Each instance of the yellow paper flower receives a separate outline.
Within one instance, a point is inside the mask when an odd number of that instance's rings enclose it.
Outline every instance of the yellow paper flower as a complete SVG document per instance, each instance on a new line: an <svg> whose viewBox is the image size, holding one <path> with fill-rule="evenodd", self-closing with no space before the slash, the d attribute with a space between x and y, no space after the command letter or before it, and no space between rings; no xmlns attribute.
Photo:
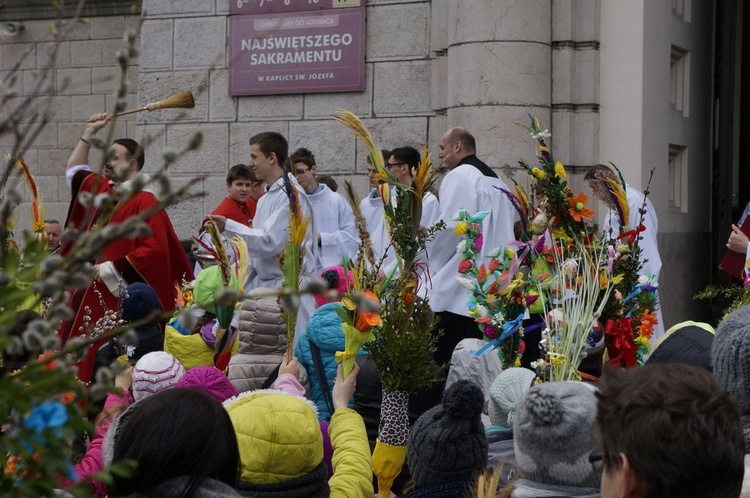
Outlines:
<svg viewBox="0 0 750 498"><path fill-rule="evenodd" d="M463 235L467 233L468 229L468 223L464 221L462 221L457 224L454 229L455 234L459 235Z"/></svg>
<svg viewBox="0 0 750 498"><path fill-rule="evenodd" d="M532 167L531 174L538 180L544 180L546 177L546 173L538 167L534 167L533 169Z"/></svg>
<svg viewBox="0 0 750 498"><path fill-rule="evenodd" d="M352 311L356 309L356 305L355 304L351 298L347 296L346 296L341 299L340 304L346 309Z"/></svg>
<svg viewBox="0 0 750 498"><path fill-rule="evenodd" d="M564 166L560 161L556 161L554 169L555 171L555 175L560 178L566 178L567 176Z"/></svg>
<svg viewBox="0 0 750 498"><path fill-rule="evenodd" d="M36 233L43 233L46 225L45 225L44 221L35 221L33 224L33 231Z"/></svg>

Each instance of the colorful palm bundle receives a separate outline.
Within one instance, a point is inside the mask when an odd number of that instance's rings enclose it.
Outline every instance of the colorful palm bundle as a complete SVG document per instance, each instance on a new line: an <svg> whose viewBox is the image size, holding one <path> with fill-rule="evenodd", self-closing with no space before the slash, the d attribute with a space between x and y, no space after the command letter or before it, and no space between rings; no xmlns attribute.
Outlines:
<svg viewBox="0 0 750 498"><path fill-rule="evenodd" d="M360 209L360 199L351 182L347 180L344 181L346 197L353 212L358 233L361 243L358 251L357 260L360 261L365 260L372 266L376 265L375 258L372 249L370 234L368 230L366 221Z"/></svg>
<svg viewBox="0 0 750 498"><path fill-rule="evenodd" d="M374 329L381 326L382 322L380 314L380 300L377 293L383 290L377 285L374 290L368 290L361 285L368 280L361 272L367 272L365 264L359 264L353 271L354 275L353 282L348 291L340 301L341 307L336 310L342 321L342 328L345 339L344 351L336 351L335 356L335 361L342 364L344 379L348 376L354 365L357 356L362 346L371 341L375 340Z"/></svg>
<svg viewBox="0 0 750 498"><path fill-rule="evenodd" d="M29 167L21 155L16 160L14 164L23 177L29 189L31 197L31 205L33 225L33 232L41 238L43 237L45 227L44 218L44 205L38 187Z"/></svg>
<svg viewBox="0 0 750 498"><path fill-rule="evenodd" d="M620 234L629 230L629 222L630 210L626 193L626 183L619 169L612 163L610 163L616 172L601 169L597 170L591 183L593 190L598 198L610 209L617 215L620 227Z"/></svg>
<svg viewBox="0 0 750 498"><path fill-rule="evenodd" d="M222 296L218 293L214 296L215 302L212 307L218 324L215 334L214 357L214 364L219 370L224 371L228 365L231 355L231 349L236 335L233 331L231 323L247 278L249 256L245 241L239 237L233 237L226 246L214 221L208 221L207 226L211 241L211 247L199 239L195 239L215 260L219 269L223 288L235 291ZM210 303L199 302L199 305L204 306ZM179 291L178 298L182 295L184 300L184 295ZM236 261L235 265L231 264L232 260ZM228 251L232 251L231 259Z"/></svg>
<svg viewBox="0 0 750 498"><path fill-rule="evenodd" d="M333 118L345 126L352 132L356 139L360 140L367 150L371 163L376 171L376 176L379 182L378 191L384 206L390 205L391 201L391 195L389 183L397 183L394 176L385 168L385 161L381 150L375 144L367 128L357 115L344 109L338 108L336 114L332 115ZM390 220L386 217L386 224Z"/></svg>
<svg viewBox="0 0 750 498"><path fill-rule="evenodd" d="M551 137L551 133L546 129L542 129L539 119L529 116L531 120L531 136L538 142L538 166L531 166L522 161L518 162L536 181L536 191L546 197L546 202L549 212L546 216L549 222L550 228L554 233L555 237L560 236L569 239L582 239L589 231L585 222L593 220L594 211L587 206L588 199L584 192L574 196L566 181L567 173L562 162L555 160L550 149L544 139Z"/></svg>
<svg viewBox="0 0 750 498"><path fill-rule="evenodd" d="M627 367L643 364L650 350L649 340L653 332L653 327L658 321L654 312L658 306L657 293L658 284L654 282L652 276L640 275L643 265L641 258L640 235L645 229L643 222L646 212L646 203L653 170L644 193L644 201L640 208L636 228L629 227L630 215L626 192L626 184L619 170L615 165L610 163L617 173L604 169L597 171L591 184L593 189L617 217L620 227L618 234L604 233L602 243L607 245L608 257L607 265L613 275L622 276L615 284L615 289L602 312L602 320L605 325L605 333L610 364Z"/></svg>
<svg viewBox="0 0 750 498"><path fill-rule="evenodd" d="M525 245L520 257L512 248L497 248L486 255L489 259L488 264L476 261L484 245L480 225L489 212L483 211L472 215L462 209L453 216L453 220L458 222L454 230L456 234L467 236L457 245L457 252L460 256L458 283L470 291L470 296L467 302L469 315L474 318L488 343L474 354L479 355L499 347L501 360L505 366L520 365L520 358L524 350L522 322L528 306L537 300L538 296L526 296L527 277L518 271L530 249Z"/></svg>
<svg viewBox="0 0 750 498"><path fill-rule="evenodd" d="M607 272L605 250L593 248L580 241L576 241L574 250L555 250L554 276L550 282L544 284L548 295L545 305L545 326L542 342L543 358L531 365L536 368L541 377L549 381L580 380L579 365L589 352L603 347L602 336L593 330L598 327L598 319L617 279Z"/></svg>
<svg viewBox="0 0 750 498"><path fill-rule="evenodd" d="M525 235L528 232L529 224L532 219L533 208L528 196L523 188L518 183L515 179L511 178L511 180L514 186L514 192L502 188L498 189L505 194L518 214L522 226L522 230Z"/></svg>
<svg viewBox="0 0 750 498"><path fill-rule="evenodd" d="M417 297L424 273L417 257L434 233L444 227L442 223L424 229L420 228L423 197L433 184L434 178L430 157L425 149L419 165L413 172L413 181L411 189L401 185L385 170L381 149L376 146L367 129L357 116L347 111L339 110L334 118L346 126L367 147L372 163L376 169L386 222L398 265L398 275L384 284L380 298L381 327L371 328L375 338L364 346L377 366L383 386L383 395L379 433L373 456L373 471L378 479L378 494L387 497L394 479L402 468L406 454L406 444L409 432L408 403L410 393L437 381L437 367L434 362L435 340L432 331L436 323L426 298Z"/></svg>
<svg viewBox="0 0 750 498"><path fill-rule="evenodd" d="M299 295L300 276L304 258L304 243L311 217L303 215L298 191L292 183L289 174L285 172L283 176L284 188L289 200L289 236L282 254L283 291L291 296ZM293 355L294 340L299 300L294 298L284 299L284 308L283 313L287 330L287 354L290 359Z"/></svg>

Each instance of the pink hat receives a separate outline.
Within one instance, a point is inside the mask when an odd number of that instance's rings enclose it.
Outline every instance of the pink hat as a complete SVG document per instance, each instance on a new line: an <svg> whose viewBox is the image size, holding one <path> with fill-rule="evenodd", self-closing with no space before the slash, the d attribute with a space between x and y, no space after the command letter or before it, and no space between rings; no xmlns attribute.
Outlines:
<svg viewBox="0 0 750 498"><path fill-rule="evenodd" d="M322 279L326 282L329 291L335 291L336 297L314 295L317 308L327 303L334 302L338 302L343 294L347 292L349 286L354 280L353 274L350 270L346 270L341 266L333 266L323 270L319 276Z"/></svg>
<svg viewBox="0 0 750 498"><path fill-rule="evenodd" d="M180 388L187 388L196 387L202 389L220 402L222 402L239 394L237 390L223 373L213 366L198 366L187 371L177 383L175 387Z"/></svg>
<svg viewBox="0 0 750 498"><path fill-rule="evenodd" d="M136 364L133 370L132 377L132 389L134 401L138 401L167 388L173 387L180 379L184 375L185 371L183 367L177 359L168 353L161 351L156 351L144 355Z"/></svg>

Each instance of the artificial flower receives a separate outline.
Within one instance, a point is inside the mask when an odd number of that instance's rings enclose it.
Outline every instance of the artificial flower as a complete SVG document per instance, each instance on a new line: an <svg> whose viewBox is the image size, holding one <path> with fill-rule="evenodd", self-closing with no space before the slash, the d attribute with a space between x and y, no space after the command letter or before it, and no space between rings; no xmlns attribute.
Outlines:
<svg viewBox="0 0 750 498"><path fill-rule="evenodd" d="M480 233L476 238L474 242L474 249L477 251L481 251L483 244L483 237Z"/></svg>
<svg viewBox="0 0 750 498"><path fill-rule="evenodd" d="M500 264L498 260L496 258L492 258L489 263L488 268L490 272L493 272L498 269Z"/></svg>
<svg viewBox="0 0 750 498"><path fill-rule="evenodd" d="M381 318L379 312L371 312L360 310L357 313L357 318L355 328L361 332L367 331L373 327L379 326L381 322ZM376 295L370 291L365 291L361 293L361 298L369 300L377 306L380 302Z"/></svg>
<svg viewBox="0 0 750 498"><path fill-rule="evenodd" d="M556 161L554 169L555 173L555 175L559 178L566 178L567 176L564 166L560 161Z"/></svg>
<svg viewBox="0 0 750 498"><path fill-rule="evenodd" d="M654 326L659 323L657 318L654 313L650 313L650 310L646 310L643 314L641 318L641 322L637 329L639 335L648 339L652 337L654 330Z"/></svg>
<svg viewBox="0 0 750 498"><path fill-rule="evenodd" d="M591 208L587 207L588 197L582 192L575 197L569 199L569 212L571 216L576 222L580 222L583 220L591 221L593 218L595 213Z"/></svg>
<svg viewBox="0 0 750 498"><path fill-rule="evenodd" d="M535 168L532 168L531 173L537 180L544 180L546 177L546 173L541 169L537 167L533 167Z"/></svg>
<svg viewBox="0 0 750 498"><path fill-rule="evenodd" d="M458 235L463 235L467 233L469 226L467 222L465 221L461 221L456 225L454 229L454 233Z"/></svg>
<svg viewBox="0 0 750 498"><path fill-rule="evenodd" d="M340 304L346 309L350 311L352 311L356 310L356 306L352 299L350 297L346 296L340 300Z"/></svg>
<svg viewBox="0 0 750 498"><path fill-rule="evenodd" d="M472 261L468 260L464 260L460 262L458 269L459 273L467 273L472 267L473 266Z"/></svg>

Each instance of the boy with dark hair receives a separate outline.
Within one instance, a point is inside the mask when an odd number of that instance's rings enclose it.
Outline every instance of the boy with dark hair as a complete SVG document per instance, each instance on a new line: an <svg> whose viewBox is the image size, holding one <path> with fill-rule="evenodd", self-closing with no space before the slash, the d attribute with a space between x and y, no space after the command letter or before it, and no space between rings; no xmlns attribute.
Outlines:
<svg viewBox="0 0 750 498"><path fill-rule="evenodd" d="M219 215L251 227L256 212L257 202L265 192L266 184L255 176L250 168L243 164L237 164L230 168L227 175L227 184L228 196L213 210L212 215Z"/></svg>
<svg viewBox="0 0 750 498"><path fill-rule="evenodd" d="M606 372L598 394L597 426L602 450L603 473L602 480L602 498L618 497L633 498L719 498L740 496L744 471L743 460L744 448L738 404L718 384L711 374L700 368L681 364L662 365L657 364L626 370L610 370Z"/></svg>
<svg viewBox="0 0 750 498"><path fill-rule="evenodd" d="M259 181L265 181L268 185L268 192L259 200L256 213L257 221L252 228L220 215L209 216L228 237L238 235L246 241L250 255L249 268L250 283L245 290L259 287L280 289L283 283L283 274L279 262L279 256L283 253L286 243L289 239L289 213L290 205L289 188L296 189L303 218L311 215L312 209L305 193L295 178L285 170L288 153L286 138L276 132L264 132L253 136L250 140L250 159L248 165ZM301 275L303 280L315 273L318 254L315 244L310 243L317 239L317 232L314 228L314 218L308 226L304 242L305 249ZM304 330L314 306L313 297L303 294L298 314L297 331Z"/></svg>
<svg viewBox="0 0 750 498"><path fill-rule="evenodd" d="M333 192L327 185L318 182L316 175L318 169L315 158L311 151L305 148L298 148L290 157L290 162L293 168L292 172L300 185L305 191L312 207L316 231L318 232L317 243L320 249L318 267L323 268L340 265L345 261L351 261L355 258L360 242L352 209L342 195Z"/></svg>

